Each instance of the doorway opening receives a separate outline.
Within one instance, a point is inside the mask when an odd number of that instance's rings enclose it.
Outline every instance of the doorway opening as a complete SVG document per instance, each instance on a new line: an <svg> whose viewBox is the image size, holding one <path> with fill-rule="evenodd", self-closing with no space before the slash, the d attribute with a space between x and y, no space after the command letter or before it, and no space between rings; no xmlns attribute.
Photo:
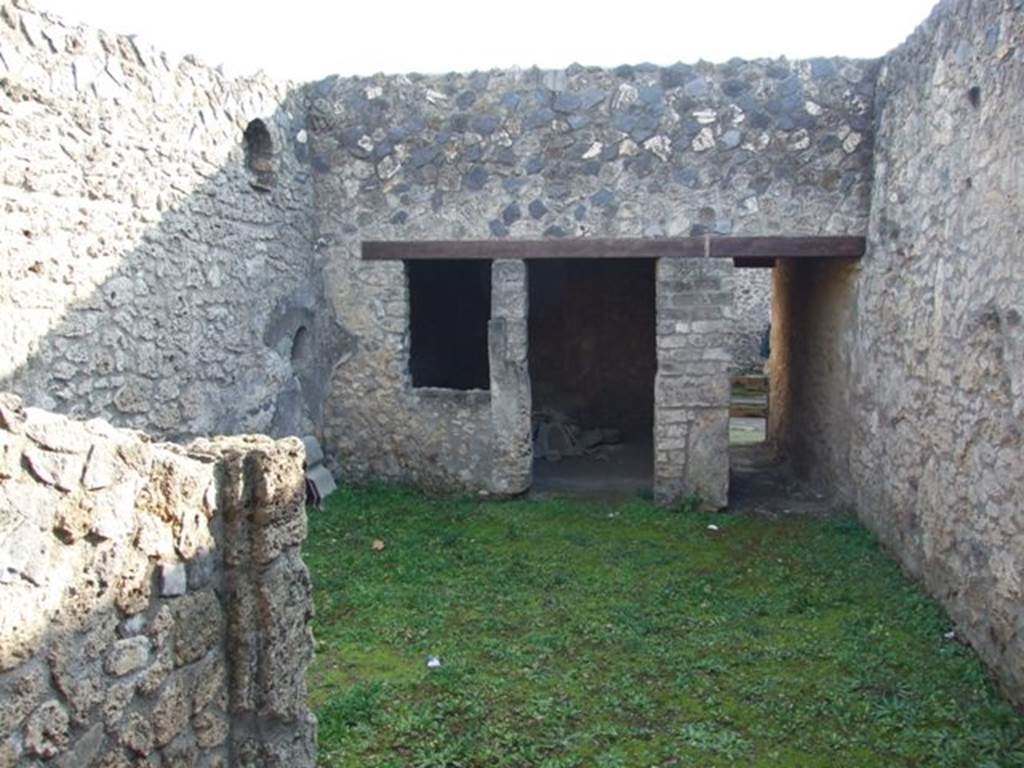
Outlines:
<svg viewBox="0 0 1024 768"><path fill-rule="evenodd" d="M650 494L653 482L654 381L657 366L656 341L655 261L651 259L546 259L529 261L529 364L533 403L532 426L534 457L534 492L613 492Z"/></svg>

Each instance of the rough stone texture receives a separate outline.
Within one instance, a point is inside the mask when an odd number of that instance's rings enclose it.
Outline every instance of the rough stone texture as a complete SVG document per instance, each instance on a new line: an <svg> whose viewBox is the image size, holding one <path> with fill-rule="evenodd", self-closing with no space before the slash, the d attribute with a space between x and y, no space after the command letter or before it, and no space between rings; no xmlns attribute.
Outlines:
<svg viewBox="0 0 1024 768"><path fill-rule="evenodd" d="M311 87L309 122L319 236L326 258L326 294L352 348L336 363L324 410L324 444L350 478L380 476L441 487L508 492L523 485L500 478L523 477L523 454L498 444L510 438L523 445L526 434L496 436L511 425L490 415L528 411L523 386L473 393L413 389L408 369L409 327L406 280L401 264L361 262L360 241L385 240L675 236L697 234L852 234L867 229L875 63L830 59L804 62L768 61L604 69L573 67L565 71L496 71L466 75L330 78Z"/></svg>
<svg viewBox="0 0 1024 768"><path fill-rule="evenodd" d="M657 267L657 326L658 370L655 382L655 416L654 437L655 453L654 486L655 500L667 505L685 496L699 496L704 504L717 509L728 504L729 470L728 453L731 349L729 332L734 312L732 296L734 267L731 262L707 259L661 259Z"/></svg>
<svg viewBox="0 0 1024 768"><path fill-rule="evenodd" d="M189 58L177 62L131 38L64 24L19 2L0 4L0 240L5 246L0 272L0 387L12 389L39 406L84 418L98 416L168 438L249 431L284 435L307 432L318 422L323 372L317 351L331 334L330 323L318 315L322 293L314 248L312 185L307 158L304 97L300 90L259 77L231 80ZM244 161L243 131L251 119L263 120L273 141L273 189L259 192ZM68 469L40 466L41 473ZM309 337L296 345L302 327Z"/></svg>
<svg viewBox="0 0 1024 768"><path fill-rule="evenodd" d="M1024 319L1024 274L1021 269L1024 216L1024 20L1021 3L1008 0L946 0L903 46L887 57L879 79L874 193L867 255L857 267L787 264L777 277L776 350L789 349L778 360L777 395L791 398L783 408L773 408L773 433L790 451L799 466L854 507L911 574L946 606L959 631L993 667L1011 698L1024 703Z"/></svg>
<svg viewBox="0 0 1024 768"><path fill-rule="evenodd" d="M130 755L149 758L154 765L246 764L237 756L255 744L261 766L313 766L315 724L306 706L305 670L312 653L310 583L298 549L305 536L303 449L299 439L232 438L198 441L187 447L149 443L137 433L113 429L102 421L78 422L22 406L15 396L0 393L0 443L20 458L0 480L0 681L0 755L5 766L35 766L37 757L65 767L116 763ZM36 472L28 455L77 459L78 475L57 482ZM103 456L106 488L89 488L86 457ZM109 488L127 488L131 492L110 494Z"/></svg>
<svg viewBox="0 0 1024 768"><path fill-rule="evenodd" d="M744 268L736 270L734 295L735 317L730 329L730 348L733 360L733 368L736 372L763 373L767 360L762 354L762 341L771 321L772 285L773 270L761 268Z"/></svg>

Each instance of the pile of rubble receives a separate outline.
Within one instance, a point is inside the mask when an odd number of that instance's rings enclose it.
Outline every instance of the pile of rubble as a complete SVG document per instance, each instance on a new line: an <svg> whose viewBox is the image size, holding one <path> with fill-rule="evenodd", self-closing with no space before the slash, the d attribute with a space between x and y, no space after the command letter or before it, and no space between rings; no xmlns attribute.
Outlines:
<svg viewBox="0 0 1024 768"><path fill-rule="evenodd" d="M558 462L565 458L586 456L603 461L608 460L608 452L622 442L620 430L596 427L586 428L559 411L545 410L534 413L532 419L533 456L551 462Z"/></svg>

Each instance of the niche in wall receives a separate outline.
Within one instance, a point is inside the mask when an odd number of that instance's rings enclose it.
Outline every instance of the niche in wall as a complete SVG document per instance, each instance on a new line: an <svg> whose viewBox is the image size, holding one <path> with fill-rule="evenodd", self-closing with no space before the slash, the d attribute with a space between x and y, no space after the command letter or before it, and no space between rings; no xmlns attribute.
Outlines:
<svg viewBox="0 0 1024 768"><path fill-rule="evenodd" d="M431 387L464 390L489 389L488 324L491 312L491 262L487 260L416 260L406 262L410 304L410 370L413 387Z"/></svg>
<svg viewBox="0 0 1024 768"><path fill-rule="evenodd" d="M243 135L245 144L245 165L250 174L250 185L255 189L262 191L270 191L273 187L275 179L273 153L273 143L268 129L263 121L259 119L254 119L247 126Z"/></svg>

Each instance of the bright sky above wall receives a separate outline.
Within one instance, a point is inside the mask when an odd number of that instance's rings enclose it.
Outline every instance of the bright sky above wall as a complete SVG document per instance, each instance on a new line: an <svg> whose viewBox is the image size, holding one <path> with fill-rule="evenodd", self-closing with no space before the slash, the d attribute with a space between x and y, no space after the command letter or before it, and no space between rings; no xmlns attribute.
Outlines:
<svg viewBox="0 0 1024 768"><path fill-rule="evenodd" d="M936 0L684 0L606 3L601 0L421 0L412 3L389 0L293 0L273 3L233 0L36 0L36 6L66 18L115 32L134 33L159 48L178 54L192 53L210 65L223 64L230 74L245 74L261 69L278 78L314 80L330 74L468 71L510 66L560 68L575 62L591 65L717 61L733 58L834 56L877 57L899 44L925 19Z"/></svg>

